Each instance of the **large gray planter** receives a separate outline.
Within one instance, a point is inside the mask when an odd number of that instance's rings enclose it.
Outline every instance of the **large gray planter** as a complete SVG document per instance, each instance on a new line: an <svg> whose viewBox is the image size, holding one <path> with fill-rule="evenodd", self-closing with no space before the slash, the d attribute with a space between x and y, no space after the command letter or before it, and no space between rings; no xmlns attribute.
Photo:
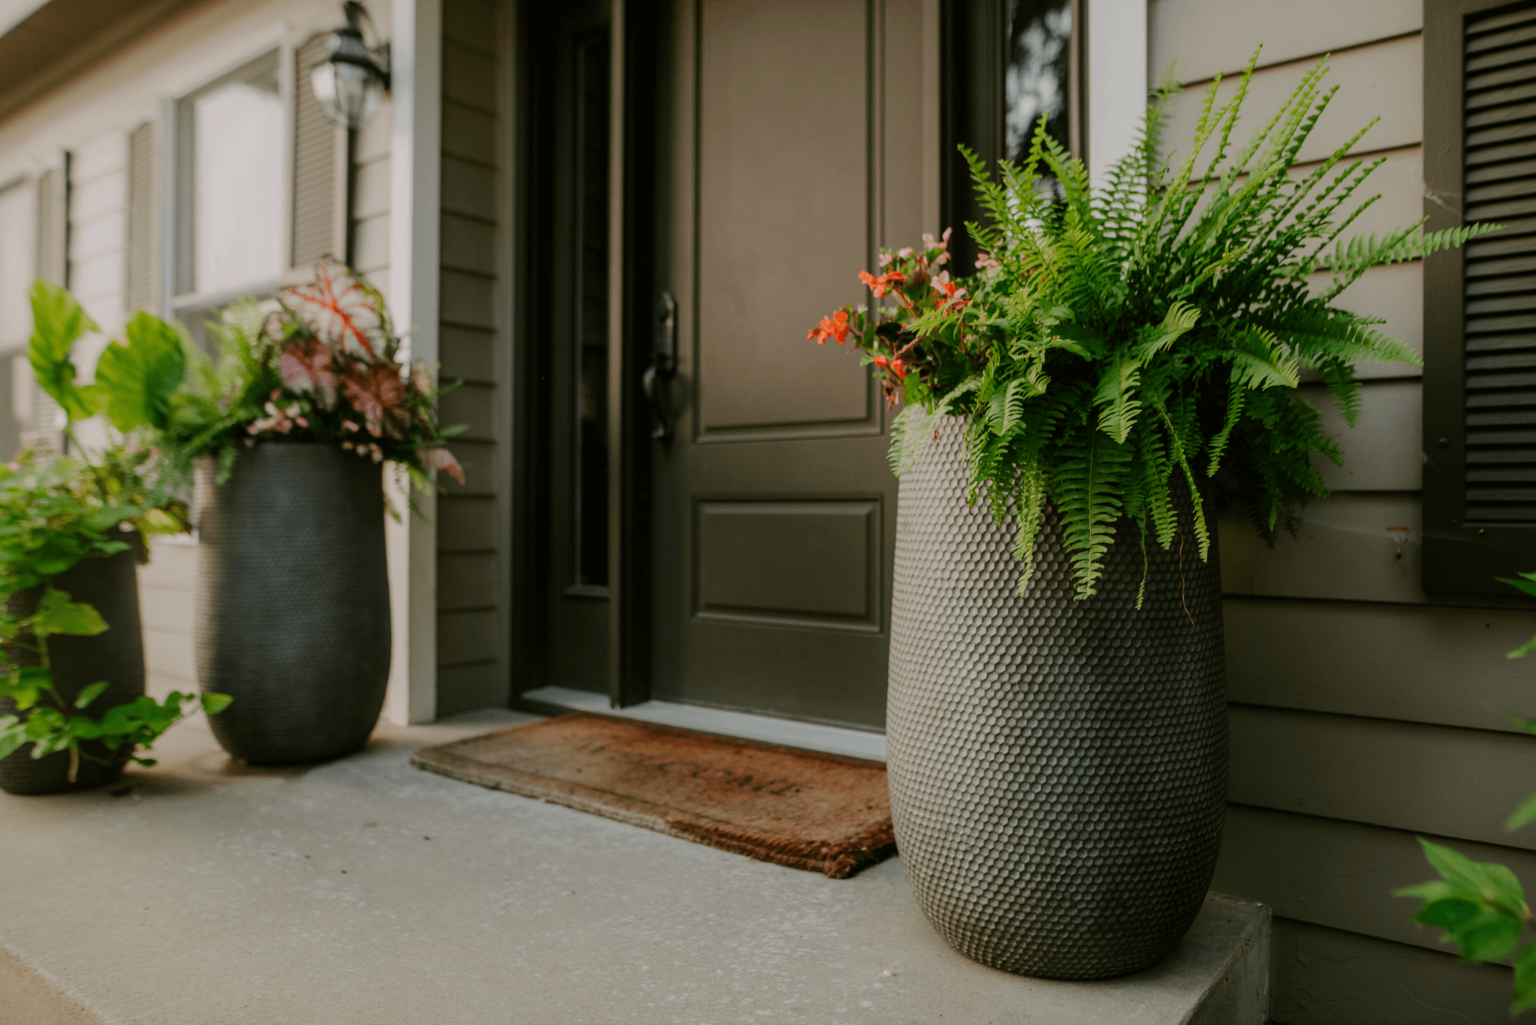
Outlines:
<svg viewBox="0 0 1536 1025"><path fill-rule="evenodd" d="M53 636L48 644L55 688L70 708L81 690L97 681L108 680L109 686L82 714L98 718L110 707L131 702L145 693L145 666L136 573L140 543L137 535L123 535L131 549L103 558L87 558L54 579L54 587L69 594L72 600L92 605L109 625L107 631L95 636ZM32 745L28 743L0 761L0 789L13 794L38 794L90 788L114 781L133 751L126 744L113 753L99 742L85 742L74 783L69 782L70 753L58 752L41 759L31 759ZM23 617L36 611L41 595L40 587L9 596L10 612ZM17 646L6 657L21 665L37 665L36 653ZM0 697L0 715L15 713L14 702Z"/></svg>
<svg viewBox="0 0 1536 1025"><path fill-rule="evenodd" d="M391 639L381 467L334 445L315 443L264 443L240 452L227 483L216 484L217 466L211 458L198 465L196 487L200 540L195 633L197 667L202 690L228 694L234 699L226 710L209 718L215 735L231 756L253 763L285 763L323 760L355 751L366 743L383 705L390 662Z"/></svg>
<svg viewBox="0 0 1536 1025"><path fill-rule="evenodd" d="M1222 830L1227 770L1227 728L1219 570L1199 561L1189 532L1168 554L1152 544L1144 609L1133 608L1144 560L1134 528L1122 523L1098 596L1074 602L1071 571L1057 522L1051 520L1038 543L1028 596L1017 597L1012 524L995 525L982 502L967 507L963 421L951 417L901 484L895 571L888 723L889 778L897 847L925 914L952 945L971 958L999 969L1039 977L1094 980L1129 973L1154 965L1181 938L1197 914L1213 873Z"/></svg>

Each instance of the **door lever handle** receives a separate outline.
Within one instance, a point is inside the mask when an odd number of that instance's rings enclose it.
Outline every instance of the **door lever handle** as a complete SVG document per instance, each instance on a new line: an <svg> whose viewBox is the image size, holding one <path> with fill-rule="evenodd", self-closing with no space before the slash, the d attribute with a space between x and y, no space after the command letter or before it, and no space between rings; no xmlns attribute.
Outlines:
<svg viewBox="0 0 1536 1025"><path fill-rule="evenodd" d="M676 301L670 292L663 292L658 296L655 307L654 331L651 364L644 373L642 380L643 389L651 404L656 423L651 436L664 444L670 442L674 433L674 421L670 400L670 384L676 376L675 334L676 330Z"/></svg>

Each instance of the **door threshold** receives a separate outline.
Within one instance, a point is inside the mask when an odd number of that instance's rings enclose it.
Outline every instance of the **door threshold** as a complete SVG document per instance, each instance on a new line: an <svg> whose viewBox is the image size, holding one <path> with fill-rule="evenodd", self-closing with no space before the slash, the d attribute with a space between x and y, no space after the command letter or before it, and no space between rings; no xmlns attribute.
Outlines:
<svg viewBox="0 0 1536 1025"><path fill-rule="evenodd" d="M611 708L608 696L554 685L522 693L521 698L527 702L644 721L720 735L815 751L884 762L886 758L886 734L686 704L654 700L621 709Z"/></svg>

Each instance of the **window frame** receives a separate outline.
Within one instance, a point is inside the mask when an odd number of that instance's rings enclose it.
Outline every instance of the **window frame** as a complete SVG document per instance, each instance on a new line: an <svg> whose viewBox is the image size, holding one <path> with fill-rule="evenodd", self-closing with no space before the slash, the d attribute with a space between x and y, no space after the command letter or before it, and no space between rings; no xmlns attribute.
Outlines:
<svg viewBox="0 0 1536 1025"><path fill-rule="evenodd" d="M1424 362L1423 376L1422 587L1430 595L1510 598L1512 590L1496 578L1536 570L1536 525L1468 524L1465 520L1465 255L1459 248L1432 254L1423 263ZM1438 231L1463 226L1464 40L1466 18L1523 6L1510 0L1426 0L1424 7L1423 143L1425 231Z"/></svg>

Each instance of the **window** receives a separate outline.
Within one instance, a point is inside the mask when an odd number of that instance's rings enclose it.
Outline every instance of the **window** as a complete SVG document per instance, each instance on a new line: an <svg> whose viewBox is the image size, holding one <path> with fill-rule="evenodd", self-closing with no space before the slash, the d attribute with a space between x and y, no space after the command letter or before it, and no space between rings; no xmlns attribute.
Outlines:
<svg viewBox="0 0 1536 1025"><path fill-rule="evenodd" d="M1536 569L1536 110L1536 64L1528 57L1536 35L1536 3L1487 0L1449 0L1425 6L1425 55L1424 138L1427 228L1437 230L1475 222L1498 222L1506 228L1454 252L1433 255L1425 264L1424 588L1429 593L1509 595L1495 577Z"/></svg>
<svg viewBox="0 0 1536 1025"><path fill-rule="evenodd" d="M1065 150L1081 156L1077 125L1077 52L1074 31L1078 19L1074 0L1007 0L1008 11L1007 46L1004 70L1004 153L1009 160L1020 161L1026 159L1036 123L1042 114L1048 114L1047 131Z"/></svg>
<svg viewBox="0 0 1536 1025"><path fill-rule="evenodd" d="M963 222L983 220L967 167L956 147L963 142L991 166L999 158L1020 160L1026 157L1036 120L1048 111L1047 131L1074 156L1084 157L1081 110L1081 0L953 0L943 6L941 209L944 224L955 229L951 244L956 270L965 274L975 261L975 247L963 229Z"/></svg>
<svg viewBox="0 0 1536 1025"><path fill-rule="evenodd" d="M287 122L278 72L278 56L274 53L180 101L178 113L178 244L176 281L179 307L188 296L206 297L267 289L288 269L284 251L285 127Z"/></svg>
<svg viewBox="0 0 1536 1025"><path fill-rule="evenodd" d="M33 403L33 378L24 352L33 326L28 293L36 271L36 192L29 182L19 182L0 190L0 459L8 460L21 445Z"/></svg>

